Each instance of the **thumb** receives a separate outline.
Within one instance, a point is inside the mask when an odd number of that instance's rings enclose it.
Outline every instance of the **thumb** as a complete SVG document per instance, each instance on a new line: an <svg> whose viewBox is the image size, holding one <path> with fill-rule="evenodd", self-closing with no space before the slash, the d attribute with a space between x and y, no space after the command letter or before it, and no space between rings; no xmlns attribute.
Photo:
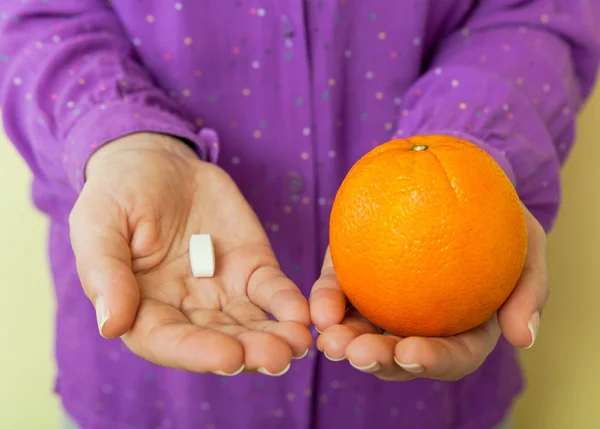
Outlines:
<svg viewBox="0 0 600 429"><path fill-rule="evenodd" d="M540 318L549 295L549 288L546 264L546 235L542 227L526 208L525 213L528 229L528 246L527 255L521 276L514 290L498 312L499 323L504 337L513 345L520 348L532 348L538 334Z"/></svg>
<svg viewBox="0 0 600 429"><path fill-rule="evenodd" d="M320 277L314 284L309 297L309 304L311 319L318 331L321 332L333 325L341 323L344 317L346 309L346 298L343 292L335 274L330 252L328 246L325 257Z"/></svg>
<svg viewBox="0 0 600 429"><path fill-rule="evenodd" d="M70 216L70 231L71 241L76 260L78 274L85 293L95 307L99 333L106 338L118 337L126 333L133 325L139 304L140 296L137 282L131 268L131 254L129 244L127 216L118 204L108 198L101 198L89 196L88 189L84 188Z"/></svg>

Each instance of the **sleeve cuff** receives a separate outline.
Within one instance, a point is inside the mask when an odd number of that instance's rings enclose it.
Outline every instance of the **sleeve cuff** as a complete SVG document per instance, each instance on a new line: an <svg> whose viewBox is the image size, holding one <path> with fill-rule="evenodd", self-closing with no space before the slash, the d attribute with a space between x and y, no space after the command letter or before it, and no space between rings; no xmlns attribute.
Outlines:
<svg viewBox="0 0 600 429"><path fill-rule="evenodd" d="M69 184L79 193L83 188L85 181L84 173L86 164L93 153L105 144L126 135L139 132L151 132L171 135L191 142L193 148L201 159L213 163L217 162L219 147L218 135L214 130L207 128L199 128L183 119L157 107L134 104L122 101L100 105L80 119L68 134L65 140L66 147L63 158Z"/></svg>

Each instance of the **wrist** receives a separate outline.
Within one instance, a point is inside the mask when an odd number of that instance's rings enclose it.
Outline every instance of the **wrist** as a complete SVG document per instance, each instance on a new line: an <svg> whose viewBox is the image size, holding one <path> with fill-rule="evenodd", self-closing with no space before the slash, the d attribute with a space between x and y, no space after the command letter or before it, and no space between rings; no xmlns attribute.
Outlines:
<svg viewBox="0 0 600 429"><path fill-rule="evenodd" d="M162 153L166 156L174 156L182 158L187 158L198 159L197 155L191 147L184 141L180 139L169 135L149 132L141 132L127 135L119 138L107 143L95 152L89 159L86 165L85 172L85 177L90 177L97 168L97 166L105 163L107 159L117 155L122 156L123 154L144 151L151 151L155 153Z"/></svg>

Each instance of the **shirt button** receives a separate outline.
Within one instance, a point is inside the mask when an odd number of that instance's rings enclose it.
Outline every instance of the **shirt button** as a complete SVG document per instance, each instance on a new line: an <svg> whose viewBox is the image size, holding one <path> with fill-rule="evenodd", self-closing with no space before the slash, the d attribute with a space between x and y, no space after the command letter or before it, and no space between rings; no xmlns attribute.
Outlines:
<svg viewBox="0 0 600 429"><path fill-rule="evenodd" d="M305 183L302 177L298 172L294 171L290 171L287 176L286 181L287 186L289 191L293 194L300 194L304 189Z"/></svg>

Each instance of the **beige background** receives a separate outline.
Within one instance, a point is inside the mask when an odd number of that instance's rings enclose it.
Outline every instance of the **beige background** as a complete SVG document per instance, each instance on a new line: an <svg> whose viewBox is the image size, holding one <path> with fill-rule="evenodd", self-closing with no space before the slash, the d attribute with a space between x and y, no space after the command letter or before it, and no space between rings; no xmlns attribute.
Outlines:
<svg viewBox="0 0 600 429"><path fill-rule="evenodd" d="M523 354L529 387L516 407L516 429L600 429L600 340L600 312L596 306L600 301L600 180L600 89L581 116L578 143L564 170L564 203L556 226L550 237L549 261L552 296L543 319L537 346ZM0 138L0 195L2 199L0 214L0 287L2 291L0 302L0 427L9 429L57 429L58 403L52 394L53 364L53 299L45 254L46 220L31 207L29 195L29 175L25 166L10 144Z"/></svg>

